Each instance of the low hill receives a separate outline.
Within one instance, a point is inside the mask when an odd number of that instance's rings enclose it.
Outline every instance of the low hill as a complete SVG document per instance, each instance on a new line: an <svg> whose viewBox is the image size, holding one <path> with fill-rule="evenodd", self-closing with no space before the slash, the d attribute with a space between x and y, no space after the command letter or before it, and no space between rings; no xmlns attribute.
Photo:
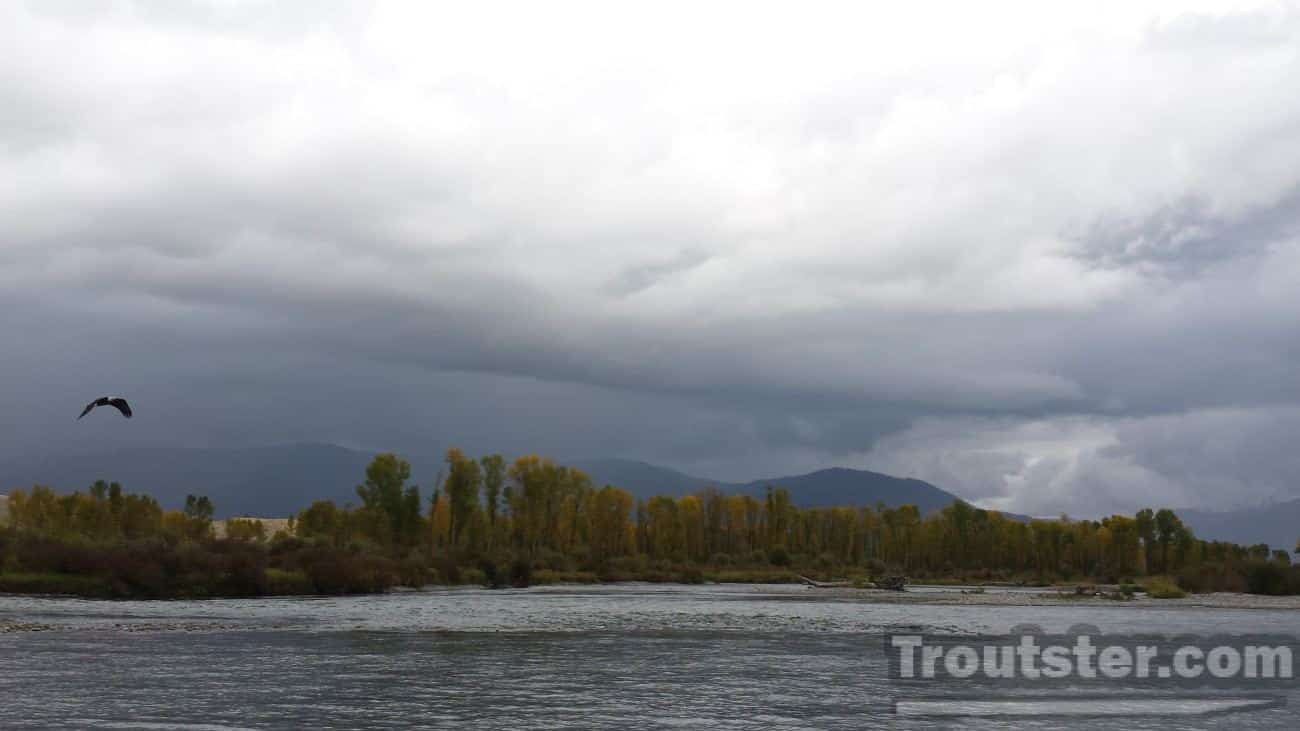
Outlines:
<svg viewBox="0 0 1300 731"><path fill-rule="evenodd" d="M669 469L633 460L605 459L581 461L574 464L589 474L597 485L612 484L628 490L639 498L662 494L678 496L693 493L710 485L726 492L762 496L769 486L786 488L797 505L808 507L849 505L860 506L875 506L878 502L890 507L913 503L925 514L950 505L958 497L929 483L914 479L897 477L868 471L843 468L829 468L802 475L766 478L744 483L731 483L688 475Z"/></svg>
<svg viewBox="0 0 1300 731"><path fill-rule="evenodd" d="M118 481L129 491L147 493L156 497L165 508L182 507L186 494L205 494L213 500L219 517L246 515L286 516L295 513L317 499L333 499L341 503L357 502L355 487L363 478L365 468L373 455L332 445L303 444L244 449L139 448L90 455L14 460L0 464L0 493L43 483L60 491L84 490L97 479Z"/></svg>
<svg viewBox="0 0 1300 731"><path fill-rule="evenodd" d="M712 485L721 487L724 483L704 478L692 476L670 469L640 461L624 459L591 459L574 461L571 465L585 472L591 477L595 486L613 485L629 491L639 499L661 494L680 495L689 494Z"/></svg>
<svg viewBox="0 0 1300 731"><path fill-rule="evenodd" d="M1292 551L1300 538L1300 498L1270 505L1225 512L1206 512L1194 510L1175 510L1185 524L1189 526L1197 537L1209 540L1222 540L1247 545L1266 543L1272 548Z"/></svg>
<svg viewBox="0 0 1300 731"><path fill-rule="evenodd" d="M787 488L796 504L807 507L849 505L858 506L874 506L880 504L890 507L913 503L924 514L939 510L958 500L956 496L920 479L900 478L874 472L843 468L829 468L802 475L757 480L737 487L738 491L761 496L769 485Z"/></svg>

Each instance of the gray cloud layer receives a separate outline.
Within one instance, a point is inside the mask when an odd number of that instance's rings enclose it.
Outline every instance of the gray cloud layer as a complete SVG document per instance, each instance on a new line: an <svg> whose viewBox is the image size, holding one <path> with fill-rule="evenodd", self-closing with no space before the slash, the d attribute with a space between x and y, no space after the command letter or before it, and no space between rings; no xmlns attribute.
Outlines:
<svg viewBox="0 0 1300 731"><path fill-rule="evenodd" d="M542 450L568 456L625 454L733 479L842 463L923 476L990 506L1087 514L1149 503L1223 506L1300 495L1289 445L1299 436L1300 100L1300 13L1288 5L1206 10L1129 4L1073 16L1032 4L990 15L952 8L893 15L851 4L800 15L769 6L444 5L126 3L8 5L0 13L0 335L11 348L0 361L0 456L124 443L250 443L310 439L407 449ZM71 423L64 413L100 391L130 392L143 416L127 430Z"/></svg>

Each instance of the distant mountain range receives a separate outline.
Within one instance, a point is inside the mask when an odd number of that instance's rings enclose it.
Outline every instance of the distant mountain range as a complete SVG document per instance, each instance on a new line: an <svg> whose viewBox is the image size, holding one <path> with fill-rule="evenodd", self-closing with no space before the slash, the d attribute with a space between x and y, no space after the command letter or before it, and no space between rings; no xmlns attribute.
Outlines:
<svg viewBox="0 0 1300 731"><path fill-rule="evenodd" d="M616 459L578 460L575 465L589 474L597 485L613 484L628 490L639 498L660 494L683 495L712 485L728 493L762 495L769 486L787 488L796 504L804 506L859 505L875 506L879 502L891 507L913 503L924 513L942 509L958 499L955 495L920 480L896 477L874 472L842 468L829 468L802 475L766 478L743 483L731 483L692 476L639 461Z"/></svg>
<svg viewBox="0 0 1300 731"><path fill-rule="evenodd" d="M295 513L317 499L332 499L341 504L357 501L355 490L373 453L326 444L299 444L243 449L138 448L87 455L19 459L0 463L0 494L41 483L63 491L84 490L97 479L116 480L129 490L153 494L166 507L181 506L187 494L206 494L213 500L219 517L238 515L284 516ZM958 498L929 483L864 471L837 468L821 470L808 474L732 483L697 477L638 461L619 459L600 459L569 462L590 474L596 485L614 484L643 499L656 494L685 495L711 485L727 492L761 496L769 485L787 488L796 504L805 506L915 504L924 513L943 508ZM428 486L437 468L435 460L425 459L433 468L422 472L416 467L412 482Z"/></svg>
<svg viewBox="0 0 1300 731"><path fill-rule="evenodd" d="M272 517L292 515L317 499L331 499L341 504L357 503L355 489L374 453L327 444L299 444L239 449L137 448L87 455L19 459L0 462L0 494L45 483L62 491L84 490L96 479L120 481L127 490L150 493L168 508L182 506L186 494L206 494L213 500L219 517L250 515ZM923 514L942 509L959 498L928 482L860 470L832 468L804 474L733 483L698 477L639 461L623 459L588 459L568 462L590 474L596 485L615 484L642 498L658 494L680 496L714 485L725 492L762 496L768 486L786 487L795 503L802 506L915 504ZM1300 499L1274 505L1222 513L1187 510L1176 511L1199 537L1248 544L1266 542L1276 548L1292 549L1300 535ZM426 496L440 463L434 455L413 455L413 482L423 486ZM1010 518L1025 520L1026 516L1007 514Z"/></svg>

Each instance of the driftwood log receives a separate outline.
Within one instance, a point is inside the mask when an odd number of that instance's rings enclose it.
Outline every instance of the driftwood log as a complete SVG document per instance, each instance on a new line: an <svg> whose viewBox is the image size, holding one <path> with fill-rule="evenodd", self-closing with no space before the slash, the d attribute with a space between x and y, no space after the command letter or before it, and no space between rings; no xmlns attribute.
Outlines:
<svg viewBox="0 0 1300 731"><path fill-rule="evenodd" d="M904 591L907 580L905 576L897 575L892 575L876 579L871 583L874 588L898 591ZM840 588L855 586L850 582L821 582L802 575L797 576L804 584L814 588Z"/></svg>
<svg viewBox="0 0 1300 731"><path fill-rule="evenodd" d="M851 586L850 582L820 582L799 574L798 577L802 582L811 587L818 588L838 588Z"/></svg>

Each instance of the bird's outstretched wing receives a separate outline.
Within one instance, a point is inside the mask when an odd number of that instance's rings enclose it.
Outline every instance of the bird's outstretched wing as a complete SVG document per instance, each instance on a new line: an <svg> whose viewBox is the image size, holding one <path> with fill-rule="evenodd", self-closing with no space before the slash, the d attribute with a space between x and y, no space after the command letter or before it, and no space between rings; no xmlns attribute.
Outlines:
<svg viewBox="0 0 1300 731"><path fill-rule="evenodd" d="M79 420L95 408L99 406L106 406L110 405L116 408L127 418L132 417L132 410L126 400L120 397L100 397L89 403L84 409L78 417Z"/></svg>

